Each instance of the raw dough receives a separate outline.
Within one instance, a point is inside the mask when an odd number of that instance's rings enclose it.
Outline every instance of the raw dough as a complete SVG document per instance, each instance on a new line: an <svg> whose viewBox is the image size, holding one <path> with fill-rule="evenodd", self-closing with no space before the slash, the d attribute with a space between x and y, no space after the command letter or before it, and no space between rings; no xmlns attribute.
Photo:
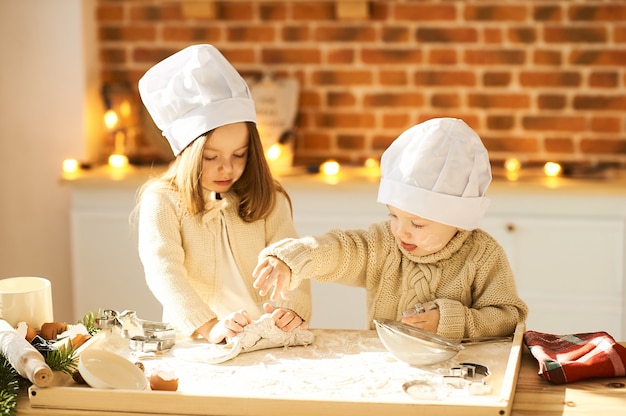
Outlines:
<svg viewBox="0 0 626 416"><path fill-rule="evenodd" d="M277 328L271 314L264 314L257 320L246 326L242 332L224 344L203 344L199 346L185 346L186 342L178 342L173 349L173 356L187 360L214 364L228 361L243 352L249 352L264 349L290 346L307 345L313 343L314 337L313 333L306 329L297 328L291 331L287 332Z"/></svg>

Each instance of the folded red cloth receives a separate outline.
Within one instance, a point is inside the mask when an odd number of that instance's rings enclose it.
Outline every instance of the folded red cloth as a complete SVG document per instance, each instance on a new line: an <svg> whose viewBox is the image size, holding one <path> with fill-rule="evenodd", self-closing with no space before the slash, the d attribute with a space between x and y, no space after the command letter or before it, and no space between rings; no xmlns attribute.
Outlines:
<svg viewBox="0 0 626 416"><path fill-rule="evenodd" d="M524 342L528 347L531 353L537 360L539 364L539 370L538 374L547 380L555 384L562 384L595 377L607 377L626 376L626 348L616 342L612 336L602 331L598 332L563 335L557 335L527 330L524 334Z"/></svg>

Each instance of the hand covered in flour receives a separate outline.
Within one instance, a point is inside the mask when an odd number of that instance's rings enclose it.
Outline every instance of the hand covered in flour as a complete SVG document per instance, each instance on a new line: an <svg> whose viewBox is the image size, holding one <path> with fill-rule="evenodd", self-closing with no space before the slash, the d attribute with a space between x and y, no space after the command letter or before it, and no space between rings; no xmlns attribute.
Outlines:
<svg viewBox="0 0 626 416"><path fill-rule="evenodd" d="M432 333L436 333L440 317L440 312L436 303L432 302L425 302L427 303L415 305L415 307L404 312L401 322Z"/></svg>
<svg viewBox="0 0 626 416"><path fill-rule="evenodd" d="M246 310L240 310L235 312L232 312L223 319L216 322L210 330L207 338L210 343L219 343L228 338L232 338L243 331L244 328L253 321Z"/></svg>
<svg viewBox="0 0 626 416"><path fill-rule="evenodd" d="M291 278L291 270L283 261L273 256L268 256L259 260L259 261L253 272L253 276L255 280L252 287L259 289L259 294L263 296L268 293L270 289L274 286L270 299L274 301L278 300L280 295L284 300L288 300L288 290Z"/></svg>
<svg viewBox="0 0 626 416"><path fill-rule="evenodd" d="M271 314L276 326L286 332L290 331L297 328L306 329L308 328L308 323L303 320L297 313L292 310L286 308L276 307L268 303L264 303L263 305L265 312Z"/></svg>

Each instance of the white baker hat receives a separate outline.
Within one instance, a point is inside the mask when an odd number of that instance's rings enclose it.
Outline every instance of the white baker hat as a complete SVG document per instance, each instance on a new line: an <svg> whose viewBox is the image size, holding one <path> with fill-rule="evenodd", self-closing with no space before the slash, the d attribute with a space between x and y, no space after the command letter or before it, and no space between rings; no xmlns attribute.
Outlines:
<svg viewBox="0 0 626 416"><path fill-rule="evenodd" d="M175 155L179 154L183 149L201 135L218 127L228 124L247 121L256 122L256 114L253 100L246 82L220 52L213 45L201 44L188 47L172 55L150 68L139 81L138 85L141 99L156 125L167 139Z"/></svg>
<svg viewBox="0 0 626 416"><path fill-rule="evenodd" d="M383 154L381 160L381 179L378 195L378 202L389 205L429 220L468 230L478 228L489 205L489 200L485 195L492 178L488 153L478 135L463 120L452 118L435 118L414 126L402 133L388 148Z"/></svg>

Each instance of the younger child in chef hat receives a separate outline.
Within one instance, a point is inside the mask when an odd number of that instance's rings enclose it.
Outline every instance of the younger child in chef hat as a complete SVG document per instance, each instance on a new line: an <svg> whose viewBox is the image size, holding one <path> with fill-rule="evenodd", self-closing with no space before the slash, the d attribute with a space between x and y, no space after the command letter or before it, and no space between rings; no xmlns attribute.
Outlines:
<svg viewBox="0 0 626 416"><path fill-rule="evenodd" d="M378 201L388 207L391 216L388 220L371 225L367 230L333 230L321 236L282 240L262 251L255 272L255 285L263 295L273 289L272 298L287 297L286 289L292 289L309 277L324 282L336 282L366 288L369 325L374 329L373 319L393 319L453 339L488 336L503 336L513 334L518 323L525 321L528 311L527 306L518 296L515 281L504 250L490 235L478 228L489 204L486 192L492 178L488 153L477 134L464 121L453 118L435 118L409 128L392 143L382 156Z"/></svg>
<svg viewBox="0 0 626 416"><path fill-rule="evenodd" d="M270 314L279 329L286 333L302 329L311 315L310 289L306 285L293 292L291 301L272 304L252 289L252 273L258 253L270 242L297 235L293 222L289 197L284 189L272 176L265 158L257 128L254 103L246 82L220 52L213 45L202 44L190 46L157 63L144 74L138 85L141 98L153 120L168 141L176 158L164 173L146 183L140 190L138 208L139 252L148 286L163 307L164 319L185 335L199 335L216 344L240 335L248 325L266 314Z"/></svg>
<svg viewBox="0 0 626 416"><path fill-rule="evenodd" d="M489 205L489 200L485 195L492 178L488 153L478 135L463 120L451 118L435 118L417 125L405 131L390 145L381 158L381 179L378 196L378 202L392 206L429 220L466 230L471 230L479 227Z"/></svg>

